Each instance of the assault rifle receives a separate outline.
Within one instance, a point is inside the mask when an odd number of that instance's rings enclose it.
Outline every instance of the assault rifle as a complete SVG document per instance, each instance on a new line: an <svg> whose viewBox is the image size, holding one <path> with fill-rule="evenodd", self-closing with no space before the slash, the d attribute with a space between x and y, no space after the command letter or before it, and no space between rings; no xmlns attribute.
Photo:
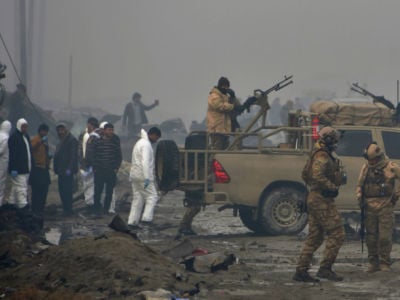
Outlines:
<svg viewBox="0 0 400 300"><path fill-rule="evenodd" d="M360 204L360 228L359 232L361 243L361 248L363 254L364 243L365 233L365 222L366 206L364 194L364 191L362 191L362 196Z"/></svg>
<svg viewBox="0 0 400 300"><path fill-rule="evenodd" d="M396 109L394 105L388 100L383 96L377 96L373 94L364 88L362 87L357 83L353 83L351 89L351 90L356 92L365 96L369 96L373 99L373 103L375 103L377 102L382 104L389 108L394 110Z"/></svg>

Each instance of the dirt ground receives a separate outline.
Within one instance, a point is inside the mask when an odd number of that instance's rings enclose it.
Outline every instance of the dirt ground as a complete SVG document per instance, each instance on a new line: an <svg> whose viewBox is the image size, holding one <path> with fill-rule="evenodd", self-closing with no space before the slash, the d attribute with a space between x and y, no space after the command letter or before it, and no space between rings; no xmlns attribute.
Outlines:
<svg viewBox="0 0 400 300"><path fill-rule="evenodd" d="M83 200L74 203L75 217L62 218L55 180L51 186L44 223L44 231L49 242L60 245L49 245L35 234L19 230L0 230L0 256L8 251L9 261L15 261L14 265L0 266L0 299L140 299L138 292L162 288L181 298L198 299L400 299L400 291L397 285L400 278L400 246L396 242L393 246L393 263L391 272L366 273L367 263L365 248L362 254L360 242L350 233L338 256L335 270L345 278L343 282L298 283L291 279L302 244L306 232L296 236L257 236L243 226L239 218L232 217L232 210L218 212L216 206L209 206L197 216L193 226L199 235L189 238L194 247L205 249L209 252L218 252L235 255L238 260L226 270L220 270L214 273L197 273L185 270L183 265L176 263L162 253L183 241L175 240L177 227L184 211L181 192L172 192L162 197L155 211L154 224L149 228L137 231L140 242L125 234L116 232L108 227L114 215L95 218L85 213ZM130 206L130 185L123 179L117 188L117 212L126 222ZM316 274L323 247L317 252L310 274ZM196 293L191 296L184 292ZM199 293L195 288L197 282Z"/></svg>

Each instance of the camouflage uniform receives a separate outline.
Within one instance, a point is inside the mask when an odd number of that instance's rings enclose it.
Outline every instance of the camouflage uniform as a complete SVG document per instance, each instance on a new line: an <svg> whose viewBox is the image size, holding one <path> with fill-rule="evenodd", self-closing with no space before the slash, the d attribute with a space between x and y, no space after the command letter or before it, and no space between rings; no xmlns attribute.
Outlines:
<svg viewBox="0 0 400 300"><path fill-rule="evenodd" d="M178 233L182 234L191 235L196 233L192 230L192 223L194 218L201 210L203 199L203 192L202 190L200 191L187 191L185 192L185 196L184 203L186 207L186 209L180 224L179 226Z"/></svg>
<svg viewBox="0 0 400 300"><path fill-rule="evenodd" d="M324 257L320 264L320 268L331 268L335 260L339 250L344 241L345 233L342 220L334 203L334 197L322 195L323 191L334 191L338 189L338 184L335 183L336 161L337 158L333 158L330 153L323 150L318 152L313 156L312 167L312 175L310 187L310 191L307 197L308 217L309 232L299 259L297 269L300 270L307 270L311 262L313 254L322 244L324 239L324 233L327 233L326 247L323 255ZM319 148L321 144L317 143L316 147Z"/></svg>
<svg viewBox="0 0 400 300"><path fill-rule="evenodd" d="M343 279L335 274L331 268L344 241L345 233L342 220L334 203L334 199L337 195L341 180L339 166L339 159L324 143L321 138L315 145L311 158L308 183L310 191L307 197L308 218L309 232L304 244L293 279L299 281L318 281L306 273L310 266L314 252L321 246L324 240L324 235L327 234L326 244L319 270L316 276L338 281Z"/></svg>
<svg viewBox="0 0 400 300"><path fill-rule="evenodd" d="M368 257L370 265L368 272L373 272L381 270L389 270L391 262L390 258L390 254L392 247L392 235L394 223L394 205L397 199L398 192L395 192L395 179L400 179L400 167L396 164L386 158L382 151L380 156L375 164L365 163L362 167L359 178L356 192L358 200L361 201L361 197L364 197L366 212L365 229L366 227L366 242L368 250ZM377 146L372 147L377 148Z"/></svg>

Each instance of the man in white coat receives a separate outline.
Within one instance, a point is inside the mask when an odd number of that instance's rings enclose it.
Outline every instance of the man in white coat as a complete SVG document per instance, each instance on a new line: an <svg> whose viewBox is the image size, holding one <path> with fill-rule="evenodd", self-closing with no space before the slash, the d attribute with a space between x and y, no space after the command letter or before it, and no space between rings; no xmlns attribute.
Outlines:
<svg viewBox="0 0 400 300"><path fill-rule="evenodd" d="M151 144L156 142L161 136L161 131L155 127L151 127L147 134L144 129L141 129L141 139L137 141L133 149L132 156L132 162L130 174L130 179L132 183L133 196L130 213L128 220L128 224L132 227L138 227L139 221L150 223L153 219L154 209L158 199L158 197L154 181L154 158L152 146Z"/></svg>
<svg viewBox="0 0 400 300"><path fill-rule="evenodd" d="M0 128L0 206L2 205L5 195L5 191L7 175L8 168L9 154L8 144L9 134L12 126L10 122L6 120L1 123Z"/></svg>

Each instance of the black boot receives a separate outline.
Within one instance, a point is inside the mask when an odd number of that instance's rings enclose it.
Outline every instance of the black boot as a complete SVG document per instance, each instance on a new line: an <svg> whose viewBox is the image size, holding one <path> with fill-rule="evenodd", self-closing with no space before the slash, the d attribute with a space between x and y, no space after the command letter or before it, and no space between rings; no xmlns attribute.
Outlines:
<svg viewBox="0 0 400 300"><path fill-rule="evenodd" d="M344 278L338 275L330 268L320 267L316 275L318 277L326 279L333 281L342 281L343 279Z"/></svg>
<svg viewBox="0 0 400 300"><path fill-rule="evenodd" d="M296 270L296 272L293 276L292 279L296 281L305 282L313 282L315 283L321 281L318 279L314 278L310 275L309 274L306 270L302 271Z"/></svg>

